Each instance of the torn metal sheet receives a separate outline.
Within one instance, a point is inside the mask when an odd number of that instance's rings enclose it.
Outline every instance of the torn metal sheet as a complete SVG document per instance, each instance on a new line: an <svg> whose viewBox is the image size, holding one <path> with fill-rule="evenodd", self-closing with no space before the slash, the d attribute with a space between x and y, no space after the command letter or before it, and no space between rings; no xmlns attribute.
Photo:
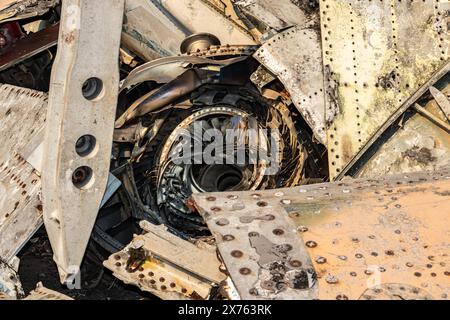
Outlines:
<svg viewBox="0 0 450 320"><path fill-rule="evenodd" d="M58 52L52 71L46 129L42 178L42 189L44 208L44 221L54 254L54 259L58 266L61 282L73 283L79 270L108 180L114 122L119 85L119 68L118 64L120 41L124 7L124 0L67 0L63 2L60 35L58 45Z"/></svg>
<svg viewBox="0 0 450 320"><path fill-rule="evenodd" d="M51 290L45 287L42 283L43 282L39 282L34 290L30 292L30 294L25 298L22 300L59 300L63 301L68 300L73 300L72 298L68 297L68 296L53 290Z"/></svg>
<svg viewBox="0 0 450 320"><path fill-rule="evenodd" d="M304 243L297 235L295 226L289 219L282 207L266 202L262 193L248 193L248 199L243 199L235 193L194 195L195 202L217 242L218 249L233 282L241 298L245 300L274 299L316 299L318 294L317 289L316 274Z"/></svg>
<svg viewBox="0 0 450 320"><path fill-rule="evenodd" d="M0 146L0 258L7 261L13 258L28 240L42 224L42 208L40 190L40 178L36 170L22 157L22 152L44 124L46 113L47 95L43 93L32 90L6 85L0 85L0 133L2 142Z"/></svg>
<svg viewBox="0 0 450 320"><path fill-rule="evenodd" d="M450 172L448 168L439 171L415 173L393 176L388 179L347 179L343 181L283 189L254 192L231 192L194 195L194 201L208 220L219 244L219 249L225 262L231 259L228 247L245 247L242 258L233 258L245 262L241 267L245 267L248 242L248 237L230 237L218 231L221 227L228 231L230 225L244 224L235 217L275 216L273 220L253 224L267 224L266 237L279 233L279 220L289 216L296 227L296 236L306 243L307 253L311 256L318 279L319 299L369 299L372 294L366 291L372 289L380 294L386 289L389 297L396 298L392 292L404 291L400 296L404 298L422 298L447 299L450 293L449 276L449 247L448 236L450 223L448 213L450 209ZM244 282L247 275L234 273L232 268L229 273L240 291L248 290L252 287L239 287L239 283ZM398 284L398 291L394 288L389 289L389 284Z"/></svg>
<svg viewBox="0 0 450 320"><path fill-rule="evenodd" d="M448 28L450 2L418 1L372 2L368 4L364 1L350 0L326 1L320 1L323 58L324 68L327 74L326 81L327 107L339 108L340 113L327 131L328 141L330 178L334 179L347 169L350 162L368 145L373 143L372 138L388 121L395 121L390 117L409 102L409 97L433 76L449 60L450 35Z"/></svg>
<svg viewBox="0 0 450 320"><path fill-rule="evenodd" d="M135 236L132 242L122 251L112 255L103 265L111 270L117 278L128 284L136 285L142 290L150 292L164 299L207 299L210 295L213 284L217 285L227 278L220 270L220 263L216 255L216 248L208 245L198 246L181 239L165 230L164 226L156 226L142 220L141 227L147 232L143 235Z"/></svg>
<svg viewBox="0 0 450 320"><path fill-rule="evenodd" d="M30 18L41 15L47 12L51 8L55 6L59 3L59 0L0 0L0 23L22 19Z"/></svg>
<svg viewBox="0 0 450 320"><path fill-rule="evenodd" d="M284 31L273 37L265 43L261 47L254 55L257 60L280 79L290 94L294 104L305 120L311 127L317 140L326 145L326 133L327 123L331 122L338 111L337 107L328 105L325 109L324 88L324 77L322 61L322 55L320 39L320 33L315 29L306 29L299 27L295 27Z"/></svg>
<svg viewBox="0 0 450 320"><path fill-rule="evenodd" d="M0 300L15 300L24 296L23 288L18 275L19 259L15 256L13 260L12 258L9 263L4 262L4 260L0 259Z"/></svg>
<svg viewBox="0 0 450 320"><path fill-rule="evenodd" d="M303 1L281 0L274 1L270 0L240 0L235 3L242 12L256 20L263 22L266 26L275 30L280 31L293 26L298 26L302 28L315 26L319 24L318 4L311 1Z"/></svg>

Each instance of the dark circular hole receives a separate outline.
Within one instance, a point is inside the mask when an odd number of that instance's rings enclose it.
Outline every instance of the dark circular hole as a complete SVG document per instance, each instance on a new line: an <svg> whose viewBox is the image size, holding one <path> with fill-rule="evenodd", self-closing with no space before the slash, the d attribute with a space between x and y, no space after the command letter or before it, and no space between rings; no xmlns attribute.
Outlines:
<svg viewBox="0 0 450 320"><path fill-rule="evenodd" d="M84 157L85 157L92 153L96 146L96 139L94 136L90 135L84 135L77 140L76 145L76 151L79 156Z"/></svg>
<svg viewBox="0 0 450 320"><path fill-rule="evenodd" d="M72 177L72 181L75 187L79 188L80 189L84 188L91 180L93 177L93 172L91 168L86 166L83 166L78 168L73 172Z"/></svg>
<svg viewBox="0 0 450 320"><path fill-rule="evenodd" d="M234 165L220 164L215 164L213 165L194 165L191 169L191 173L194 181L200 189L206 192L220 192L224 191L231 190L235 187L241 183L243 177L242 170L238 167Z"/></svg>
<svg viewBox="0 0 450 320"><path fill-rule="evenodd" d="M82 89L82 93L84 97L88 100L92 100L98 97L101 93L103 89L103 82L99 78L94 77L87 79L83 84Z"/></svg>

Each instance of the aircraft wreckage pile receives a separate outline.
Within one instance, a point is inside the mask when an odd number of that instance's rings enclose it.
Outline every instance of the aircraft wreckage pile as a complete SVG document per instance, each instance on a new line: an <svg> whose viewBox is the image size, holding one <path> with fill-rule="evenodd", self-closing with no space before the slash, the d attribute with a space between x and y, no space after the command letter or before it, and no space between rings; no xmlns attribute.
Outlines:
<svg viewBox="0 0 450 320"><path fill-rule="evenodd" d="M26 296L19 277L21 256L30 240L44 223L61 284L79 289L81 278L93 276L84 270L89 256L95 255L101 264L97 284L105 273L163 299L447 299L449 294L450 130L450 2L442 1L275 0L62 0L0 0L0 8L0 276L0 299L22 299ZM69 299L45 287L43 283L26 299Z"/></svg>

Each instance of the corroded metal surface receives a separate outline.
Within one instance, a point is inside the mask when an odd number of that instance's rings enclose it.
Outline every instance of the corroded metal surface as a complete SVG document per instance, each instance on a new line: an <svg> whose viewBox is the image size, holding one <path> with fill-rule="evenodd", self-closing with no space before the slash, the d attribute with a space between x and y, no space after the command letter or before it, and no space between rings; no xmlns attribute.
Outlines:
<svg viewBox="0 0 450 320"><path fill-rule="evenodd" d="M235 3L245 14L264 23L266 27L271 28L277 31L281 31L289 27L296 26L302 26L302 27L314 25L318 23L318 5L311 2L313 1L302 1L280 0L275 1L269 0L240 0Z"/></svg>
<svg viewBox="0 0 450 320"><path fill-rule="evenodd" d="M7 261L13 258L27 241L42 224L42 209L40 191L40 179L36 171L22 156L22 152L44 124L46 112L47 98L46 94L32 90L20 88L8 85L0 85L0 134L2 143L0 145L0 258Z"/></svg>
<svg viewBox="0 0 450 320"><path fill-rule="evenodd" d="M447 131L440 127L432 124L430 120L419 114L413 114L411 118L400 122L396 131L377 151L362 167L355 176L369 178L381 177L387 174L405 173L430 170L431 171L450 166L450 135ZM445 121L445 116L438 104L436 100L430 100L423 108L436 117ZM446 94L450 94L450 85L442 91Z"/></svg>
<svg viewBox="0 0 450 320"><path fill-rule="evenodd" d="M135 236L132 242L123 250L111 256L103 265L111 270L117 278L128 284L136 285L142 290L150 292L164 299L208 299L213 284L217 285L225 280L226 276L219 270L220 263L216 255L215 248L208 245L198 246L174 236L165 230L163 226L158 227L142 220L141 225L146 232L144 235Z"/></svg>
<svg viewBox="0 0 450 320"><path fill-rule="evenodd" d="M275 219L271 221L256 220L255 225L265 224L271 227L263 235L270 235L269 230L278 228L280 219L289 216L296 227L299 238L304 240L318 277L319 299L357 299L371 296L365 290L372 289L380 293L377 287L397 283L400 292L404 288L404 298L410 298L417 292L416 297L440 299L449 298L449 244L450 173L448 169L433 173L427 172L393 176L389 179L350 179L339 182L258 192L257 198L252 192L231 192L194 195L194 200L207 219L216 236L222 256L226 263L230 258L229 245L248 247L248 237L235 238L223 247L224 240L217 232L220 226L212 226L219 214L231 224L246 226L238 217L274 215ZM232 268L229 273L239 289L239 283L245 282L245 275L234 273ZM244 255L253 252L243 250Z"/></svg>
<svg viewBox="0 0 450 320"><path fill-rule="evenodd" d="M330 177L334 178L340 174L372 137L396 111L408 102L408 98L420 87L440 68L444 66L449 57L450 34L448 30L450 3L442 1L373 1L369 4L364 1L329 1L321 0L321 23L324 64L326 72L327 106L338 106L340 113L328 130L328 138Z"/></svg>
<svg viewBox="0 0 450 320"><path fill-rule="evenodd" d="M332 121L337 111L334 106L329 105L327 109L325 107L324 92L324 77L322 63L322 57L319 31L313 28L307 29L301 26L296 26L280 33L264 43L254 56L258 61L279 78L291 95L292 101L303 117L312 129L316 138L325 145L326 143L326 123Z"/></svg>
<svg viewBox="0 0 450 320"><path fill-rule="evenodd" d="M266 201L263 195L259 193L248 194L248 203L235 194L216 194L204 196L193 196L211 231L215 237L220 254L241 298L245 299L313 299L317 297L316 275L302 240L297 237L296 229L282 208Z"/></svg>

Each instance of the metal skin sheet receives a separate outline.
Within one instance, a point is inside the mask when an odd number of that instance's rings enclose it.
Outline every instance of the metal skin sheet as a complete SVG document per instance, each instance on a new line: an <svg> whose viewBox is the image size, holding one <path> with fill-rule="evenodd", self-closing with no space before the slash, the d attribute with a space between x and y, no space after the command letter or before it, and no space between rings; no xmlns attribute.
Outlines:
<svg viewBox="0 0 450 320"><path fill-rule="evenodd" d="M329 152L330 178L333 179L338 176L383 125L407 100L422 85L449 60L450 33L448 29L450 3L446 1L374 1L370 2L351 0L340 0L334 1L322 0L320 4L324 70L326 75L326 107L333 106L339 108L339 114L327 131Z"/></svg>
<svg viewBox="0 0 450 320"><path fill-rule="evenodd" d="M174 55L178 54L180 45L186 36L191 35L188 31L167 16L153 1L143 0L127 0L125 3L125 18L122 33L122 43L128 48L146 61L150 61L162 57Z"/></svg>
<svg viewBox="0 0 450 320"><path fill-rule="evenodd" d="M317 5L311 4L311 1L302 1L280 0L275 1L269 0L240 0L235 3L245 14L250 16L257 20L263 22L268 27L277 31L281 31L289 27L296 26L305 26L309 24L318 24Z"/></svg>
<svg viewBox="0 0 450 320"><path fill-rule="evenodd" d="M119 70L118 61L124 6L124 0L67 0L63 2L57 55L53 66L48 104L42 176L42 189L44 209L44 221L60 276L61 282L71 284L79 274L79 270L108 180L115 115L119 85ZM85 146L84 151L77 151L77 143L83 138L80 145Z"/></svg>
<svg viewBox="0 0 450 320"><path fill-rule="evenodd" d="M355 175L355 177L375 178L384 176L388 174L416 172L419 171L433 171L441 168L450 167L450 134L445 130L437 125L433 125L431 121L420 114L416 112L410 119L400 122L398 130L386 141L382 144L378 150L362 167ZM445 116L436 100L430 100L424 107L429 112L443 120ZM444 89L442 94L450 94L450 85Z"/></svg>
<svg viewBox="0 0 450 320"><path fill-rule="evenodd" d="M296 234L296 228L281 207L265 201L264 196L259 193L249 193L245 199L231 193L217 194L212 194L205 196L194 196L195 202L217 242L217 246L222 259L239 294L240 298L245 300L280 299L294 299L301 300L317 298L316 275L304 243Z"/></svg>
<svg viewBox="0 0 450 320"><path fill-rule="evenodd" d="M450 169L433 172L414 173L392 176L388 179L349 179L339 182L327 183L284 189L259 191L257 196L251 192L230 192L193 195L194 201L207 220L217 240L219 250L229 270L231 278L240 292L247 291L252 288L245 275L234 273L234 266L230 261L229 247L244 248L244 255L253 253L248 247L248 237L236 237L224 243L220 226L215 226L218 217L222 216L233 226L248 230L248 224L239 221L239 217L274 215L275 220L263 222L267 225L266 236L279 227L279 219L290 218L297 230L286 230L305 243L318 277L318 299L376 299L381 297L393 299L403 298L414 299L420 298L447 299L450 293L449 276L450 223L448 213L450 209ZM262 207L257 204L262 202L266 204ZM293 254L299 254L293 249Z"/></svg>
<svg viewBox="0 0 450 320"><path fill-rule="evenodd" d="M263 44L253 56L270 71L279 78L290 94L292 101L303 117L313 130L315 138L322 143L326 144L326 133L327 123L331 122L337 112L335 106L328 105L325 109L324 88L324 77L322 61L322 55L319 30L312 28L306 29L300 25L286 30L273 37Z"/></svg>
<svg viewBox="0 0 450 320"><path fill-rule="evenodd" d="M161 3L162 7L173 17L187 29L192 33L200 33L205 32L210 33L219 38L222 44L237 45L255 45L255 41L249 31L240 24L236 22L231 18L227 16L225 12L216 7L212 0L155 0Z"/></svg>
<svg viewBox="0 0 450 320"><path fill-rule="evenodd" d="M2 143L0 145L0 258L7 262L11 260L34 233L42 224L42 209L40 189L41 184L39 176L35 169L23 158L22 152L29 142L33 140L39 129L44 125L46 113L47 95L37 91L6 85L0 85L0 134Z"/></svg>

